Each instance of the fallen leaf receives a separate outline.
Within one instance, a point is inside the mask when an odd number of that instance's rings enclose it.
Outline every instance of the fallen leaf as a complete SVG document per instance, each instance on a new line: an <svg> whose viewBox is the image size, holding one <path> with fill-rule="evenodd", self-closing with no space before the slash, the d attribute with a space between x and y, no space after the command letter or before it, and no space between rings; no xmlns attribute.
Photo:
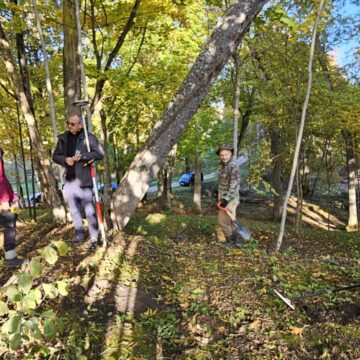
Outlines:
<svg viewBox="0 0 360 360"><path fill-rule="evenodd" d="M217 328L217 332L221 334L225 333L226 329L224 326L221 326Z"/></svg>
<svg viewBox="0 0 360 360"><path fill-rule="evenodd" d="M257 320L253 321L253 322L249 324L249 329L255 329L259 326L260 322L260 320Z"/></svg>
<svg viewBox="0 0 360 360"><path fill-rule="evenodd" d="M304 327L301 328L293 326L290 326L290 332L294 335L302 337L302 334L304 330Z"/></svg>
<svg viewBox="0 0 360 360"><path fill-rule="evenodd" d="M180 303L180 307L183 309L187 309L189 307L189 303L187 302L183 302L185 303Z"/></svg>

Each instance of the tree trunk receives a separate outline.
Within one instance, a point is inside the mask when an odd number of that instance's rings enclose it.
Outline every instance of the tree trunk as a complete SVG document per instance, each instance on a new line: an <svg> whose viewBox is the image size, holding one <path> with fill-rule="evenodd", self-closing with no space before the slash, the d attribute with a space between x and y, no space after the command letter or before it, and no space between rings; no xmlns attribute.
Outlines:
<svg viewBox="0 0 360 360"><path fill-rule="evenodd" d="M19 207L22 208L24 207L24 202L23 204L24 197L23 190L21 184L19 171L18 167L19 165L17 159L17 155L15 152L13 156L14 160L15 172L16 185L17 193L19 196Z"/></svg>
<svg viewBox="0 0 360 360"><path fill-rule="evenodd" d="M179 140L187 124L198 108L220 72L234 52L253 20L267 0L237 0L228 8L221 22L215 29L188 74L176 96L150 135L142 151L137 154L129 169L122 179L119 189L115 192L112 204L112 217L114 225L119 229L123 229L126 225L141 199L147 191L151 180L155 178L168 153Z"/></svg>
<svg viewBox="0 0 360 360"><path fill-rule="evenodd" d="M347 130L343 131L343 136L345 140L346 148L346 152L348 175L348 189L349 209L348 224L346 228L349 232L359 230L359 226L357 212L357 196L356 192L357 182L357 167L353 141L352 136Z"/></svg>
<svg viewBox="0 0 360 360"><path fill-rule="evenodd" d="M40 39L42 50L44 61L44 65L46 77L46 86L49 98L50 106L50 111L52 123L53 130L54 144L56 144L58 134L57 129L55 111L54 101L52 88L51 81L48 59L45 43L41 26L41 21L36 2L36 0L33 0L33 5L36 17L37 27Z"/></svg>
<svg viewBox="0 0 360 360"><path fill-rule="evenodd" d="M257 93L257 88L254 86L251 90L246 109L242 116L241 123L240 131L238 137L237 144L237 148L239 152L239 150L244 137L248 127L253 108L255 99L256 91Z"/></svg>
<svg viewBox="0 0 360 360"><path fill-rule="evenodd" d="M194 202L194 207L196 211L200 212L202 211L201 196L201 165L200 154L196 150L195 155L195 169L194 190L194 194L193 198Z"/></svg>
<svg viewBox="0 0 360 360"><path fill-rule="evenodd" d="M312 37L308 65L308 84L305 98L304 103L302 108L302 112L298 135L293 161L289 182L283 205L281 222L280 227L279 235L276 244L276 251L279 251L282 244L283 235L284 235L287 212L287 207L288 201L290 197L294 179L296 170L298 165L298 160L303 134L307 109L310 97L312 85L312 68L314 55L316 34L317 34L317 29L321 14L324 1L320 0L316 18L312 33Z"/></svg>
<svg viewBox="0 0 360 360"><path fill-rule="evenodd" d="M298 237L299 235L300 228L302 224L301 218L302 220L302 212L303 198L301 177L299 168L298 166L296 173L296 179L297 193L296 212L296 233Z"/></svg>
<svg viewBox="0 0 360 360"><path fill-rule="evenodd" d="M29 215L31 219L32 217L32 211L30 205L30 200L28 183L26 167L26 163L24 147L23 141L21 124L18 103L17 106L17 117L19 133L20 145L22 161L23 161L23 167L24 177L25 187L28 205ZM24 203L26 204L25 200Z"/></svg>
<svg viewBox="0 0 360 360"><path fill-rule="evenodd" d="M274 194L274 198L273 219L276 220L281 220L282 202L282 189L283 185L282 172L282 144L281 139L280 130L276 131L276 129L272 129L270 133L271 143L271 152L273 159L273 164L271 176L271 187L275 190L276 194Z"/></svg>
<svg viewBox="0 0 360 360"><path fill-rule="evenodd" d="M9 75L13 84L15 92L29 129L29 133L32 141L33 146L37 149L37 158L39 162L39 170L43 173L45 181L44 180L42 191L43 199L48 202L53 209L54 217L60 220L65 220L65 211L57 194L56 187L56 181L50 166L50 162L42 143L38 129L35 123L35 119L31 110L23 88L22 83L18 74L16 71L16 65L15 60L11 52L10 46L7 37L0 23L0 48L2 51L2 57Z"/></svg>
<svg viewBox="0 0 360 360"><path fill-rule="evenodd" d="M110 204L112 191L111 176L111 168L109 154L108 138L108 134L106 120L107 116L103 108L101 108L100 113L102 132L103 148L105 153L104 160L104 198L103 205L105 217L107 224L108 229L112 228L112 224L110 214Z"/></svg>
<svg viewBox="0 0 360 360"><path fill-rule="evenodd" d="M63 0L63 16L64 38L63 61L64 91L65 114L74 113L81 115L81 108L73 105L73 102L81 98L81 81L78 48L78 37L76 25L76 9L74 0Z"/></svg>
<svg viewBox="0 0 360 360"><path fill-rule="evenodd" d="M235 161L238 154L238 128L239 112L239 108L241 84L241 76L240 69L241 71L240 54L242 42L241 41L233 56L234 60L235 74L235 91L234 102L233 125L233 146L234 150L233 157Z"/></svg>
<svg viewBox="0 0 360 360"><path fill-rule="evenodd" d="M31 203L32 204L33 210L33 218L36 223L37 219L36 209L35 190L35 173L33 155L33 149L32 142L30 137L29 135L30 151L31 170L31 175L32 193L32 201L29 202L29 207Z"/></svg>
<svg viewBox="0 0 360 360"><path fill-rule="evenodd" d="M158 181L158 197L161 209L171 209L171 204L172 190L171 185L173 170L174 167L177 148L177 146L174 146L170 153L167 157L159 172Z"/></svg>
<svg viewBox="0 0 360 360"><path fill-rule="evenodd" d="M16 45L18 57L19 67L22 84L26 98L29 104L30 109L35 121L35 126L37 126L35 114L35 108L33 103L33 99L31 91L30 76L27 67L26 51L25 50L24 36L23 33L16 33ZM41 192L47 186L46 182L46 178L41 168L38 158L36 158L35 161L41 186ZM17 0L12 0L13 4L18 4Z"/></svg>
<svg viewBox="0 0 360 360"><path fill-rule="evenodd" d="M157 182L157 198L158 198L160 202L162 198L163 200L164 194L163 196L165 189L165 175L164 168L166 164L166 162L161 168L158 173Z"/></svg>
<svg viewBox="0 0 360 360"><path fill-rule="evenodd" d="M169 174L168 172L169 168L169 164L167 159L164 164L162 166L159 172L158 181L158 196L159 204L160 208L164 210L166 209L170 209L171 205L170 192L168 187L169 183L168 178L169 180Z"/></svg>

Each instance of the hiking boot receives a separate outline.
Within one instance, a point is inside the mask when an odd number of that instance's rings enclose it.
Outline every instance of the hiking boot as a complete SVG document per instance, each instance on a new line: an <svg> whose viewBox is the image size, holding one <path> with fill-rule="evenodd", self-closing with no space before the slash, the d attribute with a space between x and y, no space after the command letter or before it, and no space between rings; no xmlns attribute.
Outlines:
<svg viewBox="0 0 360 360"><path fill-rule="evenodd" d="M236 241L237 242L233 243L233 246L238 249L242 248L244 244L240 242Z"/></svg>
<svg viewBox="0 0 360 360"><path fill-rule="evenodd" d="M96 247L98 243L98 242L97 238L91 238L87 241L86 245L87 249L91 249Z"/></svg>
<svg viewBox="0 0 360 360"><path fill-rule="evenodd" d="M85 239L84 235L75 235L75 236L71 241L72 244L79 244L84 241L84 237Z"/></svg>
<svg viewBox="0 0 360 360"><path fill-rule="evenodd" d="M22 265L25 260L26 259L21 259L16 257L12 259L9 259L5 260L5 266L10 268L13 267L18 267Z"/></svg>

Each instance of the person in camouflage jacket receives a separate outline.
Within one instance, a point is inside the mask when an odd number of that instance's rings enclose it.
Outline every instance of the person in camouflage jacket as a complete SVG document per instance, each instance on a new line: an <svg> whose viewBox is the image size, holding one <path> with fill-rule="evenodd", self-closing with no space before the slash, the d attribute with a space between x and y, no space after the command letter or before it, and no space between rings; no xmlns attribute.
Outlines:
<svg viewBox="0 0 360 360"><path fill-rule="evenodd" d="M239 203L240 172L239 168L232 160L233 152L234 152L232 147L227 145L221 145L216 153L219 157L221 162L217 172L218 176L218 203L221 208L225 208L234 216L236 216L236 210ZM233 244L239 240L238 235L232 221L226 211L219 209L218 214L218 222L217 233L218 241Z"/></svg>

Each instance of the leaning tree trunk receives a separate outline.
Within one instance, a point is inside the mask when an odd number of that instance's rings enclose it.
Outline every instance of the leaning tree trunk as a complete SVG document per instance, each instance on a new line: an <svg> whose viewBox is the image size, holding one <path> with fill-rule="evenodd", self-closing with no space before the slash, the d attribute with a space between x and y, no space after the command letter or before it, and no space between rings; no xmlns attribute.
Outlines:
<svg viewBox="0 0 360 360"><path fill-rule="evenodd" d="M60 220L65 220L65 211L57 194L56 187L56 181L50 166L50 162L42 143L38 129L35 123L35 119L31 110L23 88L22 83L18 74L16 71L16 63L11 51L7 37L0 23L0 48L2 52L2 57L9 75L13 84L15 92L29 129L29 133L33 145L37 150L37 156L39 163L39 167L47 181L42 187L43 197L53 209L54 217Z"/></svg>
<svg viewBox="0 0 360 360"><path fill-rule="evenodd" d="M357 182L357 170L355 153L353 140L351 135L347 130L343 131L343 136L345 140L346 148L346 152L348 175L348 191L349 209L348 224L346 228L350 232L359 230L358 218L357 213L357 196L356 192Z"/></svg>
<svg viewBox="0 0 360 360"><path fill-rule="evenodd" d="M119 229L123 229L126 225L138 204L147 191L151 180L155 178L168 153L179 140L188 122L195 113L217 77L237 47L249 27L251 22L268 0L238 0L233 2L226 12L221 22L215 29L191 69L174 99L150 135L142 151L137 154L129 169L122 179L119 189L115 192L112 204L112 217L114 225Z"/></svg>

